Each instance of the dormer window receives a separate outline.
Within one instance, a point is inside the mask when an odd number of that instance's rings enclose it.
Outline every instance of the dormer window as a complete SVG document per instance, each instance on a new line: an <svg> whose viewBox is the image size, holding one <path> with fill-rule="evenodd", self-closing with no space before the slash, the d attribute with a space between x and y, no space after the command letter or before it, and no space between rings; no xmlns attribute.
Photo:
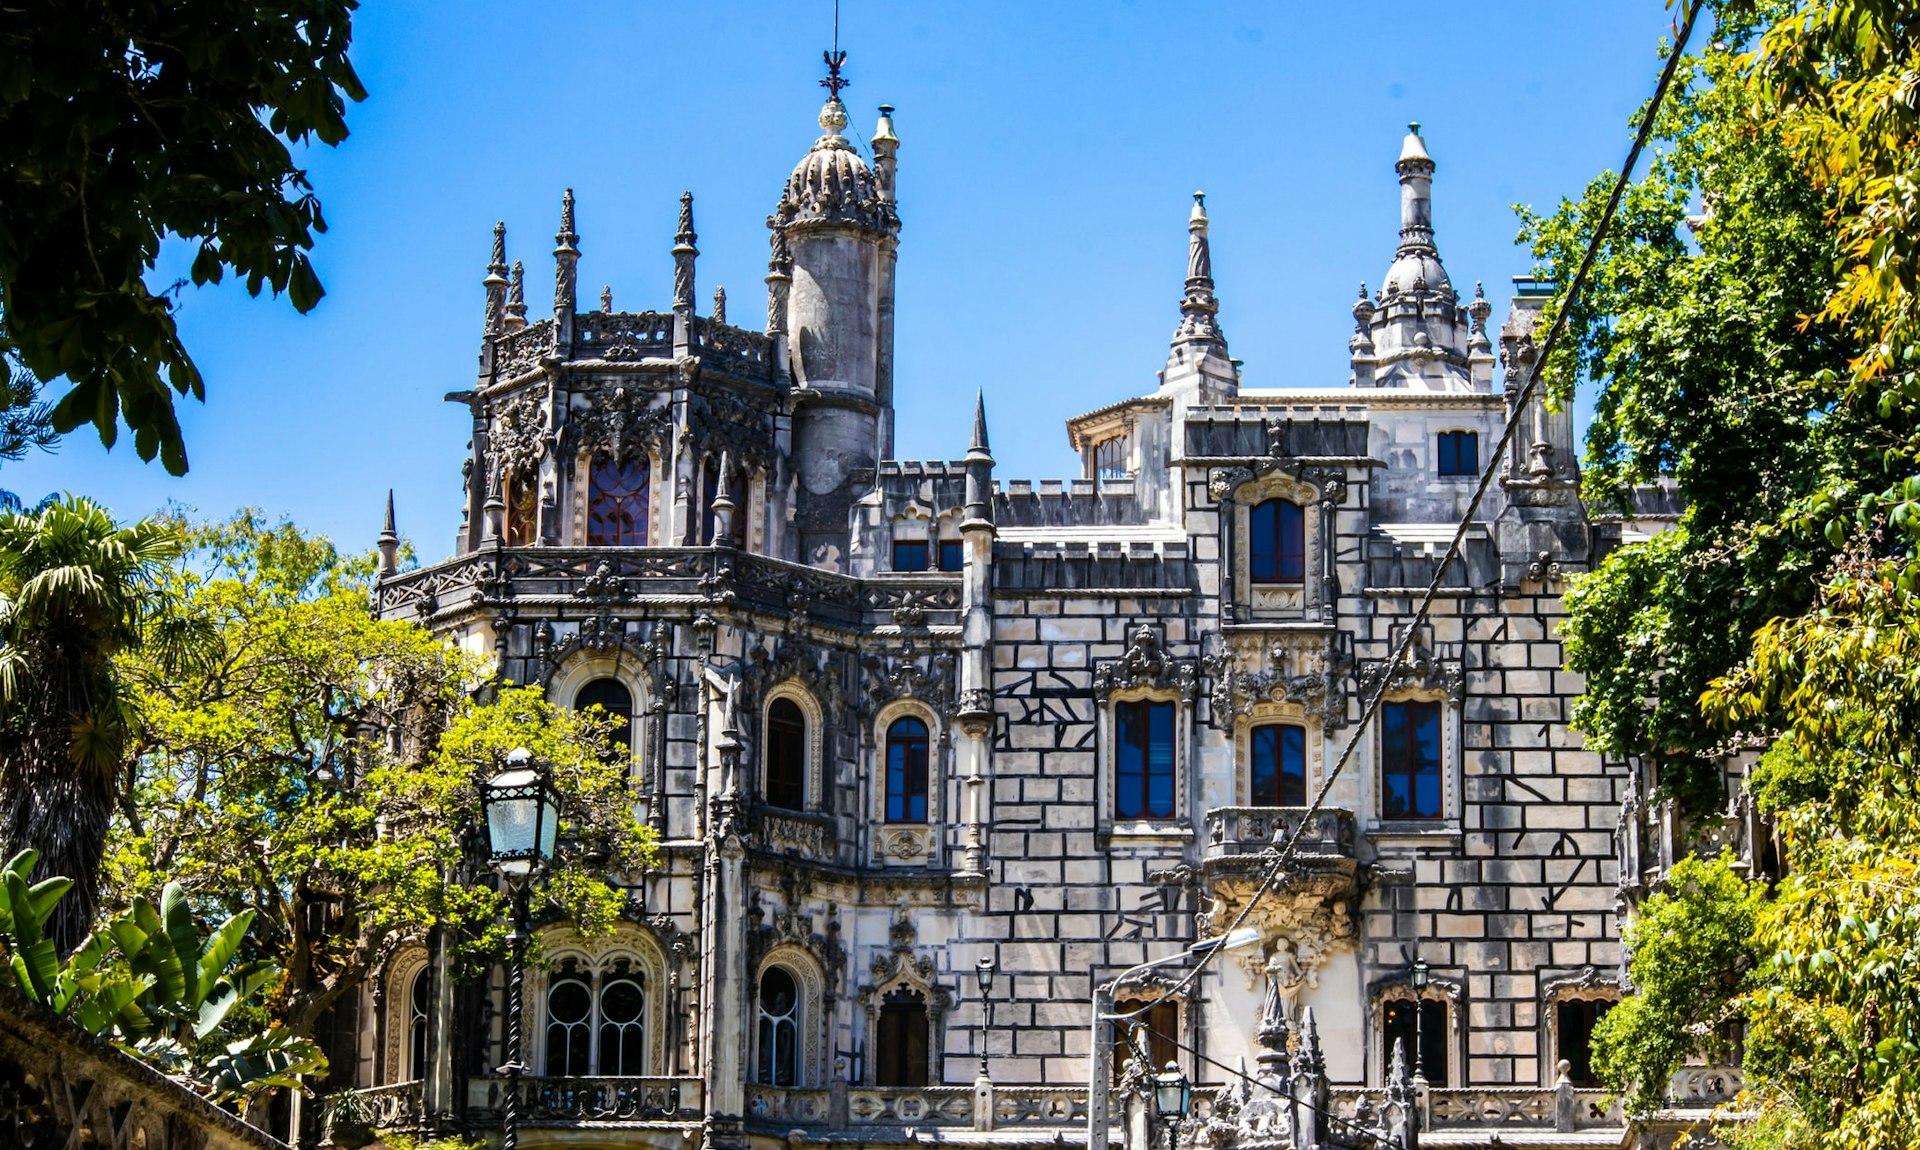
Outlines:
<svg viewBox="0 0 1920 1150"><path fill-rule="evenodd" d="M1128 442L1126 436L1118 436L1099 443L1093 449L1095 479L1124 479L1131 475L1128 456Z"/></svg>
<svg viewBox="0 0 1920 1150"><path fill-rule="evenodd" d="M1305 526L1302 506L1289 500L1276 498L1267 500L1251 508L1249 517L1250 539L1249 547L1250 577L1254 583L1300 583L1304 581L1305 557Z"/></svg>
<svg viewBox="0 0 1920 1150"><path fill-rule="evenodd" d="M1478 435L1476 431L1454 430L1439 433L1437 440L1437 474L1443 477L1476 477L1479 473L1478 448Z"/></svg>

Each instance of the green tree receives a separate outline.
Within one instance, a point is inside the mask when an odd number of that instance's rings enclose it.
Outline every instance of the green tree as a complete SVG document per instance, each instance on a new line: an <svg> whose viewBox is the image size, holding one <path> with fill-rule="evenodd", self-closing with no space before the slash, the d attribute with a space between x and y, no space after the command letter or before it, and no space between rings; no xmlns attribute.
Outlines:
<svg viewBox="0 0 1920 1150"><path fill-rule="evenodd" d="M439 925L477 952L499 947L502 902L470 872L479 817L477 783L499 770L507 750L523 745L552 767L567 802L564 855L542 895L590 931L610 924L626 894L601 876L628 877L650 860L651 834L635 820L624 768L608 754L606 721L548 706L537 689L493 688L483 662L412 623L376 620L371 611L374 562L341 554L326 541L245 515L196 533L194 550L169 578L170 625L194 635L195 657L182 663L131 651L121 665L137 699L141 732L110 867L117 890L150 890L159 876L178 877L197 905L226 914L252 913L254 941L285 968L269 1006L294 1034L309 1036L326 1010L375 971L400 943Z"/></svg>
<svg viewBox="0 0 1920 1150"><path fill-rule="evenodd" d="M44 873L74 879L74 893L54 910L50 935L60 953L70 952L87 935L98 900L100 863L132 723L129 700L114 659L151 636L166 637L168 628L154 624L160 602L159 583L167 564L180 552L180 539L171 525L150 519L122 529L104 509L84 499L69 498L37 512L0 514L0 852L37 849Z"/></svg>
<svg viewBox="0 0 1920 1150"><path fill-rule="evenodd" d="M267 6L236 0L28 0L8 5L0 27L0 269L0 359L45 381L65 377L72 385L50 414L61 434L90 421L110 447L124 418L141 459L160 457L169 473L185 473L187 457L173 405L173 392L204 399L204 381L178 335L171 289L156 291L147 282L164 241L173 236L199 245L190 273L194 285L219 281L228 270L244 278L250 292L286 292L296 309L308 312L324 293L306 254L326 222L291 146L345 139L344 103L366 95L347 58L353 0L294 0Z"/></svg>

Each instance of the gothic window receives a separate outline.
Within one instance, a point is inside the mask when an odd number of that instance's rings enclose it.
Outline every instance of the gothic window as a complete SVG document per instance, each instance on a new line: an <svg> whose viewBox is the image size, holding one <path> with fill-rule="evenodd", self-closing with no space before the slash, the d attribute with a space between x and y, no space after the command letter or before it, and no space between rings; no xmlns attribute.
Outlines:
<svg viewBox="0 0 1920 1150"><path fill-rule="evenodd" d="M938 569L947 572L957 572L963 569L964 561L962 540L957 539L941 539L938 543Z"/></svg>
<svg viewBox="0 0 1920 1150"><path fill-rule="evenodd" d="M763 1084L785 1087L798 1086L800 1018L801 1012L799 986L793 974L780 965L766 968L759 981L756 1080Z"/></svg>
<svg viewBox="0 0 1920 1150"><path fill-rule="evenodd" d="M792 699L782 697L774 700L767 709L764 765L765 777L765 798L769 805L792 810L804 809L806 804L807 734L805 715Z"/></svg>
<svg viewBox="0 0 1920 1150"><path fill-rule="evenodd" d="M892 545L892 570L902 572L915 572L928 569L929 549L928 542L923 538L895 538Z"/></svg>
<svg viewBox="0 0 1920 1150"><path fill-rule="evenodd" d="M886 738L886 769L885 820L892 823L918 823L926 821L929 783L929 740L927 725L917 717L902 717L889 726Z"/></svg>
<svg viewBox="0 0 1920 1150"><path fill-rule="evenodd" d="M1113 1077L1118 1082L1134 1052L1133 1039L1136 1028L1143 1029L1138 1037L1144 1046L1151 1066L1157 1074L1170 1061L1177 1061L1178 1002L1170 998L1154 1003L1150 1008L1145 1000L1129 1000L1116 1003L1115 1014L1130 1014L1145 1008L1145 1012L1127 1020L1114 1023Z"/></svg>
<svg viewBox="0 0 1920 1150"><path fill-rule="evenodd" d="M593 998L588 981L581 975L569 972L555 976L547 990L546 1077L585 1076L591 1074L591 1021Z"/></svg>
<svg viewBox="0 0 1920 1150"><path fill-rule="evenodd" d="M1441 706L1438 700L1387 702L1380 711L1381 731L1382 817L1389 819L1434 819L1443 816L1441 733Z"/></svg>
<svg viewBox="0 0 1920 1150"><path fill-rule="evenodd" d="M1250 801L1257 806L1306 806L1305 750L1305 729L1294 725L1273 724L1254 727L1250 737Z"/></svg>
<svg viewBox="0 0 1920 1150"><path fill-rule="evenodd" d="M874 1072L875 1086L927 1086L930 1080L929 1023L925 998L919 991L904 986L888 993L883 1000L877 1030L878 1051Z"/></svg>
<svg viewBox="0 0 1920 1150"><path fill-rule="evenodd" d="M537 527L538 488L536 475L530 471L522 472L509 472L506 478L504 535L506 546L532 546L538 544Z"/></svg>
<svg viewBox="0 0 1920 1150"><path fill-rule="evenodd" d="M1121 819L1164 819L1173 817L1175 810L1175 710L1171 701L1139 700L1114 703L1114 815Z"/></svg>
<svg viewBox="0 0 1920 1150"><path fill-rule="evenodd" d="M1095 473L1096 479L1124 479L1130 475L1127 456L1128 446L1126 437L1118 436L1099 443L1093 448Z"/></svg>
<svg viewBox="0 0 1920 1150"><path fill-rule="evenodd" d="M1250 577L1254 583L1300 583L1304 581L1305 559L1305 522L1302 506L1287 499L1274 498L1255 505L1249 512L1249 545Z"/></svg>
<svg viewBox="0 0 1920 1150"><path fill-rule="evenodd" d="M1479 475L1478 446L1478 433L1473 431L1455 430L1439 433L1437 441L1437 473L1444 477L1473 477Z"/></svg>
<svg viewBox="0 0 1920 1150"><path fill-rule="evenodd" d="M600 1011L598 1074L615 1076L637 1076L644 1073L645 1059L644 1020L646 1001L642 975L637 972L616 974L603 983L599 996Z"/></svg>
<svg viewBox="0 0 1920 1150"><path fill-rule="evenodd" d="M1446 1087L1449 1082L1448 1051L1448 1003L1429 999L1416 1003L1409 999L1396 999L1384 1003L1382 1019L1382 1055L1383 1077L1390 1073L1393 1051L1397 1042L1408 1060L1407 1071L1411 1075L1418 1071L1434 1087Z"/></svg>
<svg viewBox="0 0 1920 1150"><path fill-rule="evenodd" d="M591 680L577 692L574 698L574 710L585 710L596 705L602 708L611 724L609 738L621 758L629 755L632 739L633 700L631 692L619 681L609 678Z"/></svg>
<svg viewBox="0 0 1920 1150"><path fill-rule="evenodd" d="M1568 1076L1573 1085L1583 1087L1598 1087L1600 1083L1592 1069L1591 1044L1594 1027L1615 1003L1607 1000L1587 998L1566 998L1554 1004L1556 1031L1556 1058L1569 1064Z"/></svg>
<svg viewBox="0 0 1920 1150"><path fill-rule="evenodd" d="M427 1076L429 1061L429 1045L432 998L431 971L423 968L415 976L412 982L409 997L407 1038L408 1042L407 1076L409 1080L424 1080Z"/></svg>
<svg viewBox="0 0 1920 1150"><path fill-rule="evenodd" d="M602 457L595 458L589 472L588 546L647 546L648 540L651 470L650 459L639 455L623 463Z"/></svg>

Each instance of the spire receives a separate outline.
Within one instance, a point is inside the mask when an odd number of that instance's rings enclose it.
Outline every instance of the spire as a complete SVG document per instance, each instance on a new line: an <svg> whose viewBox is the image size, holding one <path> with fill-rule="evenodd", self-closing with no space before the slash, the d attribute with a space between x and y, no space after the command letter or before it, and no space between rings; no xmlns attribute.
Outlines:
<svg viewBox="0 0 1920 1150"><path fill-rule="evenodd" d="M1436 166L1426 149L1418 122L1411 122L1396 166L1402 188L1400 244L1396 255L1435 253L1430 204L1431 180Z"/></svg>
<svg viewBox="0 0 1920 1150"><path fill-rule="evenodd" d="M577 288L577 265L580 253L577 245L580 238L575 230L575 202L572 188L567 188L564 193L560 226L555 238L556 275L554 304L556 316L567 316L569 320L575 308Z"/></svg>
<svg viewBox="0 0 1920 1150"><path fill-rule="evenodd" d="M399 542L397 534L393 489L389 489L386 505L383 527L377 541L377 548L379 555L378 572L383 577L394 575L397 569L397 553Z"/></svg>
<svg viewBox="0 0 1920 1150"><path fill-rule="evenodd" d="M973 433L969 452L969 456L982 456L992 459L990 455L983 389L977 391Z"/></svg>
<svg viewBox="0 0 1920 1150"><path fill-rule="evenodd" d="M506 276L508 269L505 260L505 227L503 221L498 221L494 227L490 262L488 268L488 273L483 282L486 298L485 330L490 334L497 334L502 330L508 283Z"/></svg>
<svg viewBox="0 0 1920 1150"><path fill-rule="evenodd" d="M526 307L524 293L524 264L517 259L512 265L509 290L505 309L504 329L509 332L521 330L526 326Z"/></svg>
<svg viewBox="0 0 1920 1150"><path fill-rule="evenodd" d="M1216 320L1218 307L1211 270L1209 222L1204 203L1204 192L1196 191L1189 221L1189 256L1185 295L1181 304L1182 319L1173 339L1173 344L1216 344L1224 350L1226 342Z"/></svg>
<svg viewBox="0 0 1920 1150"><path fill-rule="evenodd" d="M678 227L672 252L675 264L674 277L674 308L692 308L694 299L696 247L697 236L694 230L691 191L682 191Z"/></svg>
<svg viewBox="0 0 1920 1150"><path fill-rule="evenodd" d="M990 452L983 391L977 391L971 446L964 460L965 474L965 504L963 512L963 525L975 522L992 523L992 473L994 462Z"/></svg>

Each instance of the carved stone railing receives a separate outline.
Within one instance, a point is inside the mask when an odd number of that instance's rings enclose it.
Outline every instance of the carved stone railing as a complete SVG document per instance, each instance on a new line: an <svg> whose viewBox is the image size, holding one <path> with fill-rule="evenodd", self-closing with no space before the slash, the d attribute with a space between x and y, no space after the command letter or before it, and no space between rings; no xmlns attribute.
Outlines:
<svg viewBox="0 0 1920 1150"><path fill-rule="evenodd" d="M1086 1091L1084 1087L991 1086L991 1120L976 1111L982 1096L974 1086L939 1085L922 1087L845 1087L846 1124L849 1128L938 1126L975 1129L1030 1128L1083 1128L1086 1121ZM751 1084L747 1088L747 1121L780 1129L799 1127L830 1127L836 1090L790 1089Z"/></svg>
<svg viewBox="0 0 1920 1150"><path fill-rule="evenodd" d="M764 556L708 547L591 549L562 547L521 547L483 550L381 581L375 592L375 608L384 616L424 620L439 611L516 602L532 607L550 605L615 607L643 596L681 596L721 606L735 604L778 613L807 614L826 622L848 625L896 625L910 628L955 623L960 604L959 577L931 575L858 579Z"/></svg>
<svg viewBox="0 0 1920 1150"><path fill-rule="evenodd" d="M502 381L526 374L539 367L542 359L554 353L554 327L552 319L535 322L518 332L499 337L495 344L496 375Z"/></svg>
<svg viewBox="0 0 1920 1150"><path fill-rule="evenodd" d="M672 357L673 352L673 316L669 313L648 312L634 313L594 313L578 313L575 322L575 358L617 361Z"/></svg>
<svg viewBox="0 0 1920 1150"><path fill-rule="evenodd" d="M1744 1074L1739 1067L1719 1065L1713 1066L1695 1066L1682 1066L1673 1076L1669 1083L1668 1098L1673 1105L1684 1108L1707 1107L1729 1102L1745 1087Z"/></svg>
<svg viewBox="0 0 1920 1150"><path fill-rule="evenodd" d="M692 1122L703 1117L702 1080L694 1076L637 1076L633 1077L524 1077L519 1083L521 1121L531 1124L558 1124L659 1121ZM467 1120L491 1122L499 1118L508 1086L506 1079L491 1078L470 1080Z"/></svg>
<svg viewBox="0 0 1920 1150"><path fill-rule="evenodd" d="M1510 1086L1464 1087L1430 1087L1420 1093L1428 1130L1483 1130L1522 1129L1564 1132L1597 1128L1622 1128L1625 1121L1620 1104L1604 1090L1564 1086L1545 1088ZM1334 1087L1330 1093L1334 1117L1348 1123L1358 1117L1360 1099L1367 1098L1369 1110L1377 1116L1388 1103L1384 1088Z"/></svg>
<svg viewBox="0 0 1920 1150"><path fill-rule="evenodd" d="M370 1113L368 1124L377 1130L411 1132L425 1128L426 1118L423 1097L423 1081L413 1081L364 1089L357 1092L361 1100L368 1106Z"/></svg>
<svg viewBox="0 0 1920 1150"><path fill-rule="evenodd" d="M755 380L770 378L772 371L772 340L763 334L715 322L708 318L696 318L694 322L694 338L700 352L703 367L712 366L736 375Z"/></svg>
<svg viewBox="0 0 1920 1150"><path fill-rule="evenodd" d="M776 854L793 853L803 858L829 862L836 857L838 845L835 819L831 816L783 810L761 806L754 810L750 824L753 847Z"/></svg>
<svg viewBox="0 0 1920 1150"><path fill-rule="evenodd" d="M746 1119L750 1122L766 1122L797 1126L824 1126L830 1122L831 1094L826 1090L795 1089L752 1084L746 1087Z"/></svg>
<svg viewBox="0 0 1920 1150"><path fill-rule="evenodd" d="M848 1111L850 1125L972 1126L974 1110L974 1093L971 1087L953 1086L931 1086L922 1088L897 1087L883 1088L857 1088L849 1090Z"/></svg>
<svg viewBox="0 0 1920 1150"><path fill-rule="evenodd" d="M1210 860L1257 854L1296 839L1295 855L1352 858L1355 850L1355 821L1352 811L1326 807L1310 816L1306 807L1221 807L1206 811L1203 859Z"/></svg>

